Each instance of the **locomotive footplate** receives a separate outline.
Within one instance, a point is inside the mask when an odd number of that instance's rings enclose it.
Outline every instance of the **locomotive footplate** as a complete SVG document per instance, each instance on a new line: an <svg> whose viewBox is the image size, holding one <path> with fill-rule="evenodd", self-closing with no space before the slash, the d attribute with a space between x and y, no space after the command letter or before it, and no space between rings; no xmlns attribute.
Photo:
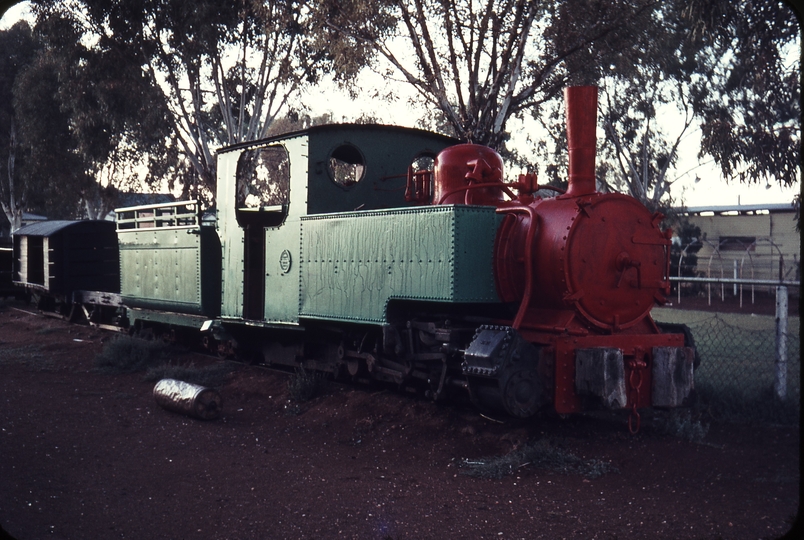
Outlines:
<svg viewBox="0 0 804 540"><path fill-rule="evenodd" d="M465 351L462 366L463 373L467 378L471 399L479 407L507 413L515 417L526 418L535 414L550 399L549 380L540 368L541 348L529 343L515 330L509 326L484 325L478 328L473 339Z"/></svg>

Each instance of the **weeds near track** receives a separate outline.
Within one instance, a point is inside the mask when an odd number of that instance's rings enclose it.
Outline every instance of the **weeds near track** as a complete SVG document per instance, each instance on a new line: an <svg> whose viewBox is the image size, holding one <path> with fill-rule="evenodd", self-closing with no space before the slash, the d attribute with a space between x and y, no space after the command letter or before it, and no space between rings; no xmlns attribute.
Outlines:
<svg viewBox="0 0 804 540"><path fill-rule="evenodd" d="M793 396L786 400L782 400L777 397L772 387L768 386L747 396L738 389L732 388L717 387L708 383L696 383L696 394L697 399L693 407L712 418L713 422L742 423L748 422L779 425L797 425L800 420L800 396Z"/></svg>
<svg viewBox="0 0 804 540"><path fill-rule="evenodd" d="M692 411L688 409L675 409L668 411L656 411L653 421L654 428L659 433L698 443L704 439L709 430L709 424L704 424L698 419L693 419Z"/></svg>
<svg viewBox="0 0 804 540"><path fill-rule="evenodd" d="M56 333L62 331L63 329L59 327L46 327L38 329L35 333L38 335L46 335Z"/></svg>
<svg viewBox="0 0 804 540"><path fill-rule="evenodd" d="M478 478L500 479L515 472L519 469L528 466L565 474L577 474L589 478L597 478L607 473L618 471L609 463L595 459L585 460L561 448L554 443L546 439L542 439L513 451L506 455L472 460L464 459L458 465L464 469L463 474Z"/></svg>
<svg viewBox="0 0 804 540"><path fill-rule="evenodd" d="M156 340L147 340L126 336L119 336L106 343L102 351L95 359L95 366L98 371L111 374L131 373L145 371L144 380L149 381L171 378L207 387L221 387L225 382L226 376L237 368L235 363L228 362L199 367L192 365L174 365L169 363L171 357L176 355L179 351L175 346Z"/></svg>
<svg viewBox="0 0 804 540"><path fill-rule="evenodd" d="M128 336L118 336L105 344L103 350L95 357L95 365L98 371L112 374L131 373L141 371L167 363L173 350L168 344L160 341L149 341Z"/></svg>
<svg viewBox="0 0 804 540"><path fill-rule="evenodd" d="M328 382L325 373L316 371L308 371L301 365L290 378L288 382L288 388L290 400L300 403L308 401L324 393L326 390Z"/></svg>

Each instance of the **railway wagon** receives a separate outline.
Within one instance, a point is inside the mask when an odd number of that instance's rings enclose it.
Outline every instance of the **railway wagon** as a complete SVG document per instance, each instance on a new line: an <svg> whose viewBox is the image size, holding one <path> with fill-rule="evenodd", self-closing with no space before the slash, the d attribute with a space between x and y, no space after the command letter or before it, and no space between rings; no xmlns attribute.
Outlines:
<svg viewBox="0 0 804 540"><path fill-rule="evenodd" d="M5 297L18 295L20 291L13 283L13 243L7 246L0 244L0 296Z"/></svg>
<svg viewBox="0 0 804 540"><path fill-rule="evenodd" d="M639 424L638 408L680 406L692 390L694 353L690 336L678 331L663 332L650 317L651 306L662 303L669 290L669 232L660 228L661 218L627 195L597 193L594 176L596 88L567 89L569 188L554 197L544 197L534 175L521 175L516 182L504 183L503 162L493 150L419 130L388 126L329 125L224 148L218 154L216 241L180 251L189 238L200 237L204 227L194 225L180 234L156 223L136 243L140 267L121 256L121 295L132 303L128 321L137 329L185 327L203 332L206 343L222 354L240 354L269 364L304 365L345 377L378 380L423 390L436 400L455 391L468 394L479 407L527 418L549 403L560 414L598 407L630 410L629 425ZM127 253L129 232L118 227L122 253ZM220 287L219 312L214 303L210 283Z"/></svg>
<svg viewBox="0 0 804 540"><path fill-rule="evenodd" d="M71 221L65 220L55 220L29 224L15 231L13 237L13 258L12 281L18 287L28 291L36 301L38 307L46 312L54 312L66 317L74 318L83 303L97 301L84 298L82 291L94 291L93 296L99 298L108 293L112 294L119 292L118 242L114 222L98 220Z"/></svg>

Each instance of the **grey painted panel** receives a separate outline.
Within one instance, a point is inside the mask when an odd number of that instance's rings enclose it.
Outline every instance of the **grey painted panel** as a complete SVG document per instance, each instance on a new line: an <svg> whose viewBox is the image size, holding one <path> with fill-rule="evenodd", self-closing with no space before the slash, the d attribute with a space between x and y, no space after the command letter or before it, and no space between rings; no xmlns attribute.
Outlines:
<svg viewBox="0 0 804 540"><path fill-rule="evenodd" d="M189 312L202 312L201 281L201 238L197 228L192 229L172 229L124 230L118 232L120 252L121 276L121 295L130 304L140 306L154 305L162 307L166 305L175 304L178 311Z"/></svg>

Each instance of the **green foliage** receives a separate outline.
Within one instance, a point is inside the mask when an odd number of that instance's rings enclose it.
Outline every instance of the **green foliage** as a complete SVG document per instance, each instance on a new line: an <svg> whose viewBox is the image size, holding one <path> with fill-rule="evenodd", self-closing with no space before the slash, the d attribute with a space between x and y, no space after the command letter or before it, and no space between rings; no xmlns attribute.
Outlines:
<svg viewBox="0 0 804 540"><path fill-rule="evenodd" d="M560 445L544 438L514 450L507 455L471 460L465 459L460 462L465 474L473 477L498 479L511 474L526 466L530 466L564 474L575 474L590 478L596 478L610 472L616 472L616 468L610 464L596 459L585 460L563 449Z"/></svg>
<svg viewBox="0 0 804 540"><path fill-rule="evenodd" d="M95 366L99 371L112 374L123 373L131 373L141 371L167 363L172 352L169 345L161 341L140 339L121 335L107 342L100 353L95 357Z"/></svg>
<svg viewBox="0 0 804 540"><path fill-rule="evenodd" d="M531 114L550 129L553 142L536 147L550 162L540 173L549 182L565 179L565 159L560 94L569 84L597 84L607 89L601 103L607 140L601 156L602 181L614 189L627 189L653 209L670 204L669 195L681 137L701 125L703 138L702 154L712 157L726 176L748 181L773 180L790 185L800 174L799 71L793 59L799 25L781 1L735 2L728 0L696 0L609 2L590 0L535 2L440 0L367 2L355 0L232 2L197 1L190 10L183 0L132 0L128 2L39 0L31 8L37 19L35 32L14 30L0 48L0 109L13 101L6 98L7 81L19 79L13 123L0 116L0 155L5 169L10 126L29 142L16 147L19 196L25 182L45 178L41 188L28 189L32 207L55 217L75 212L78 199L109 202L115 190L98 190L97 178L120 190L138 181L133 164L141 158L150 172L145 181L164 180L188 196L212 199L215 189L215 146L264 137L274 120L287 112L297 92L327 73L357 96L362 90L355 76L366 66L408 82L434 113L427 117L457 136L496 147L519 167L533 169L530 152L509 148L508 120ZM656 121L662 105L676 106L684 130L671 131Z"/></svg>
<svg viewBox="0 0 804 540"><path fill-rule="evenodd" d="M607 190L628 193L643 202L650 210L664 210L674 205L672 184L683 175L675 168L681 164L680 145L691 134L703 137L698 158L714 161L726 179L748 182L777 182L788 186L800 177L800 68L797 53L799 25L793 12L782 1L736 2L729 0L681 0L656 3L633 18L622 17L620 26L588 48L563 60L575 83L596 83L601 89L599 103L600 123L606 135L598 155L598 180ZM538 154L554 163L545 168L549 181L565 178L566 146L562 104L548 101L530 110L551 134L548 144L537 145ZM583 19L585 10L581 8L577 17ZM577 10L577 3L567 3ZM595 67L584 69L584 63Z"/></svg>
<svg viewBox="0 0 804 540"><path fill-rule="evenodd" d="M59 56L45 48L37 33L33 32L24 21L0 33L0 157L3 173L0 177L0 202L13 227L19 227L22 210L45 211L57 200L60 209L51 213L50 217L63 217L77 206L78 198L75 190L68 187L80 184L87 178L79 166L72 177L68 171L81 162L74 151L75 147L69 124L69 115L62 108L59 98L61 79L66 72Z"/></svg>
<svg viewBox="0 0 804 540"><path fill-rule="evenodd" d="M8 216L13 207L42 213L51 218L68 219L80 217L88 201L102 202L105 211L113 205L116 188L135 186L141 189L137 165L145 164L158 174L157 160L175 160L176 151L165 147L168 135L164 102L158 89L142 73L143 60L126 48L116 48L104 40L85 39L85 20L58 3L45 1L31 7L37 18L33 31L23 22L0 34L0 102L2 126L0 158L9 165L9 175L0 177L0 199Z"/></svg>
<svg viewBox="0 0 804 540"><path fill-rule="evenodd" d="M701 127L703 135L701 153L712 156L726 178L734 178L742 182L778 181L780 185L789 186L800 180L800 143L801 139L800 110L800 66L797 58L800 54L800 23L790 6L779 0L769 0L758 2L733 2L729 0L696 0L686 3L685 10L689 24L687 29L701 52L695 59L709 58L712 65L710 77L696 82L691 103L703 120Z"/></svg>
<svg viewBox="0 0 804 540"><path fill-rule="evenodd" d="M201 367L197 367L192 364L185 366L164 364L148 368L143 379L149 381L157 381L166 378L174 379L206 387L220 387L225 383L227 375L236 370L237 366L233 363L229 362L217 363Z"/></svg>
<svg viewBox="0 0 804 540"><path fill-rule="evenodd" d="M440 114L459 138L503 150L507 138L506 125L509 120L559 95L563 87L570 83L596 81L601 57L633 49L633 41L627 39L630 34L620 30L639 28L641 15L650 12L654 3L646 0L625 3L582 0L571 2L517 2L494 0L480 4L463 0L425 0L421 1L346 2L321 1L318 15L325 30L341 39L345 46L332 49L335 54L344 57L356 50L358 60L375 54L384 60L385 76L398 76L414 87L423 101Z"/></svg>
<svg viewBox="0 0 804 540"><path fill-rule="evenodd" d="M379 0L368 2L361 0L320 0L309 5L314 10L313 23L313 38L315 47L328 57L338 68L334 75L334 79L355 93L358 89L354 78L370 61L376 53L375 44L381 40L391 36L398 23L398 13L392 0Z"/></svg>
<svg viewBox="0 0 804 540"><path fill-rule="evenodd" d="M25 206L28 192L26 188L24 168L28 151L19 134L19 129L14 108L14 89L17 78L33 58L38 46L27 23L21 22L5 31L0 31L0 168L3 172L0 176L0 201L9 220L13 222L16 214L20 217Z"/></svg>
<svg viewBox="0 0 804 540"><path fill-rule="evenodd" d="M328 383L325 373L317 371L308 371L301 365L291 376L288 382L288 388L290 399L299 403L308 401L322 394L326 391Z"/></svg>
<svg viewBox="0 0 804 540"><path fill-rule="evenodd" d="M293 94L306 84L314 83L333 61L326 46L337 47L336 43L317 43L310 8L306 3L275 0L234 2L194 1L191 9L184 0L133 0L125 2L42 0L33 6L42 32L57 51L80 50L84 62L74 65L74 75L66 80L76 133L82 141L97 141L99 145L82 145L90 155L106 156L104 172L114 179L135 169L118 166L132 157L148 156L149 178L167 181L171 189L182 188L183 194L210 202L215 193L215 147L262 138L275 117L286 110ZM59 26L70 26L78 35L78 39L60 39ZM81 44L93 43L82 51Z"/></svg>

